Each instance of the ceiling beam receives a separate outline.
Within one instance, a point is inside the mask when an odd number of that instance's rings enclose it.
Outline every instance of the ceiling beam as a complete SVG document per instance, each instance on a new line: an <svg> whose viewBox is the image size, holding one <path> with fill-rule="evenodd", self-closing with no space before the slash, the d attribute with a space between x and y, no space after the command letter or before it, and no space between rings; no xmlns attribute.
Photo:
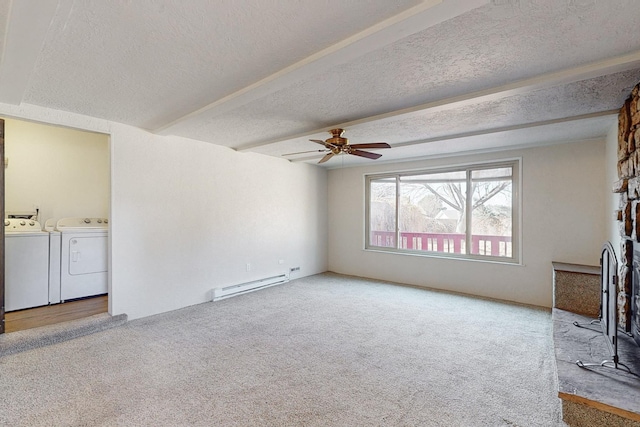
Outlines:
<svg viewBox="0 0 640 427"><path fill-rule="evenodd" d="M393 43L404 38L489 3L489 0L423 0L419 4L339 42L277 72L259 81L211 103L152 131L157 134L166 135L179 132L184 126L188 126L194 120L215 117L278 91L306 78Z"/></svg>
<svg viewBox="0 0 640 427"><path fill-rule="evenodd" d="M68 13L72 2L53 0L13 0L10 6L2 51L2 59L0 65L0 102L15 105L20 104L27 89L30 78L34 70L46 38L51 22L57 13Z"/></svg>
<svg viewBox="0 0 640 427"><path fill-rule="evenodd" d="M409 162L447 158L462 156L477 155L491 153L502 153L509 151L532 148L544 147L553 145L575 143L580 143L601 142L602 138L592 138L590 139L565 139L558 141L537 143L526 143L511 145L507 147L498 147L477 149L445 153L440 153L414 157L401 159L377 159L375 165L404 163ZM330 165L326 164L321 165L324 169L331 170L354 166L359 167L367 164L363 162L354 163L348 161L347 164L340 165L335 163Z"/></svg>
<svg viewBox="0 0 640 427"><path fill-rule="evenodd" d="M427 110L431 112L444 111L448 110L523 94L533 91L576 82L633 69L640 68L640 50L632 53L568 69L552 72L500 86L438 100L408 108L372 116L292 135L286 137L250 144L237 148L237 151L250 151L256 148L298 138L308 138L318 134L322 134L331 128L340 128L353 130L356 126L376 122L381 122L422 116Z"/></svg>
<svg viewBox="0 0 640 427"><path fill-rule="evenodd" d="M429 143L488 135L492 134L533 128L590 119L594 118L610 116L616 118L620 110L616 109L568 117L521 124L494 128L462 133L424 139L393 144L391 148L398 148L416 145L428 144ZM317 155L309 156L288 159L292 162L302 162L316 160L322 158L318 154Z"/></svg>
<svg viewBox="0 0 640 427"><path fill-rule="evenodd" d="M479 136L498 133L519 130L570 122L595 118L609 116L616 117L620 111L617 109L615 110L609 110L593 113L584 114L576 116L534 122L488 129L484 130L463 133L414 141L410 141L394 144L393 147L403 147L441 141L464 138Z"/></svg>

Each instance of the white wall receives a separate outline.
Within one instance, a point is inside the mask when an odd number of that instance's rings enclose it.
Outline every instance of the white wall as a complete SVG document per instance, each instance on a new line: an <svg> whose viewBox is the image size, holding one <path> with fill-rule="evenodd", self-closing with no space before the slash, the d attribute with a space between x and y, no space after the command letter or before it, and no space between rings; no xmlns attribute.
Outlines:
<svg viewBox="0 0 640 427"><path fill-rule="evenodd" d="M34 211L37 205L40 211L39 219L43 225L46 219L68 217L107 217L109 212L109 148L107 135L11 119L5 119L5 156L9 161L8 166L5 170L5 211Z"/></svg>
<svg viewBox="0 0 640 427"><path fill-rule="evenodd" d="M620 195L612 192L613 184L619 180L618 176L617 167L618 159L617 155L618 149L618 126L617 121L611 128L607 135L606 144L606 155L605 159L606 165L606 170L605 189L607 196L607 236L613 247L616 252L617 259L620 260L621 248L621 240L619 223L614 216L614 212L620 209Z"/></svg>
<svg viewBox="0 0 640 427"><path fill-rule="evenodd" d="M292 278L319 273L327 270L327 172L320 168L265 156L239 153L222 147L178 137L154 135L137 128L94 118L27 105L16 106L0 104L0 114L110 134L111 160L110 246L111 250L110 314L126 313L133 319L208 301L211 288L264 277L299 265L301 271ZM246 271L246 263L251 263L251 271Z"/></svg>
<svg viewBox="0 0 640 427"><path fill-rule="evenodd" d="M293 267L302 267L296 277L324 272L327 267L326 205L327 195L326 172L314 166L290 163L284 160L253 154L244 154L210 144L173 137L158 137L139 130L128 128L114 130L112 137L117 143L113 157L114 167L112 223L115 230L113 244L113 280L116 296L117 310L135 317L168 310L208 300L212 287L239 283L284 272Z"/></svg>
<svg viewBox="0 0 640 427"><path fill-rule="evenodd" d="M329 270L340 273L380 279L548 307L552 306L552 261L592 265L598 265L600 249L607 236L606 208L608 201L603 184L605 180L605 140L557 145L499 153L406 163L372 165L367 167L330 170L329 177ZM523 265L516 265L383 253L363 250L364 240L364 173L412 169L522 157L522 227Z"/></svg>

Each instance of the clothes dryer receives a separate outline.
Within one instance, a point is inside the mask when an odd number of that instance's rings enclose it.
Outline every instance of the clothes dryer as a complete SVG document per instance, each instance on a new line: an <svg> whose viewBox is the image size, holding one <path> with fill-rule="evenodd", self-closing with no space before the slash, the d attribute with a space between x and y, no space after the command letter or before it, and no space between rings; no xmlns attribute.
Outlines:
<svg viewBox="0 0 640 427"><path fill-rule="evenodd" d="M108 293L108 220L103 218L64 218L59 220L56 225L56 230L60 232L61 249L60 254L60 298L62 302L73 299L104 294Z"/></svg>
<svg viewBox="0 0 640 427"><path fill-rule="evenodd" d="M48 282L49 249L49 234L41 230L39 221L25 219L5 219L4 223L5 227L5 311L12 311L46 305L49 303Z"/></svg>

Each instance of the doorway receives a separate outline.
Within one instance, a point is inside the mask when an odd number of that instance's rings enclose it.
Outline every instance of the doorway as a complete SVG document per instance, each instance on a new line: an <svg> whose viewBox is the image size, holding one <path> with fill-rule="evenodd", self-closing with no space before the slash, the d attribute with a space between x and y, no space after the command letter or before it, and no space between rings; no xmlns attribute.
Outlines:
<svg viewBox="0 0 640 427"><path fill-rule="evenodd" d="M60 218L108 218L110 194L110 176L109 135L21 120L5 118L2 123L4 128L2 145L4 164L0 186L3 192L2 218L28 216L34 219L44 228L45 223L54 225ZM8 265L3 265L1 270L0 296L2 300L2 333L80 318L107 311L108 296L94 298L82 298L72 302L50 301L50 305L20 309L6 313L6 297L11 291L5 275ZM3 228L2 243L3 262L6 249Z"/></svg>

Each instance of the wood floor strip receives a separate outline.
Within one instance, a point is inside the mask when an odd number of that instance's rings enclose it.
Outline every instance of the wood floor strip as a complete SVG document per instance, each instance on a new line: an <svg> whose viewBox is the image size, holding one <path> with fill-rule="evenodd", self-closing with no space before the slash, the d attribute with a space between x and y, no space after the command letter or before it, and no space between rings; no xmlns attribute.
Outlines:
<svg viewBox="0 0 640 427"><path fill-rule="evenodd" d="M627 419L636 421L640 421L640 414L611 406L606 404L588 399L577 395L560 392L559 391L558 396L561 399L576 403L582 404L596 409L614 414Z"/></svg>
<svg viewBox="0 0 640 427"><path fill-rule="evenodd" d="M75 301L6 313L5 318L5 332L7 333L74 320L91 316L97 314L108 312L108 299L107 295L101 295L96 297Z"/></svg>

